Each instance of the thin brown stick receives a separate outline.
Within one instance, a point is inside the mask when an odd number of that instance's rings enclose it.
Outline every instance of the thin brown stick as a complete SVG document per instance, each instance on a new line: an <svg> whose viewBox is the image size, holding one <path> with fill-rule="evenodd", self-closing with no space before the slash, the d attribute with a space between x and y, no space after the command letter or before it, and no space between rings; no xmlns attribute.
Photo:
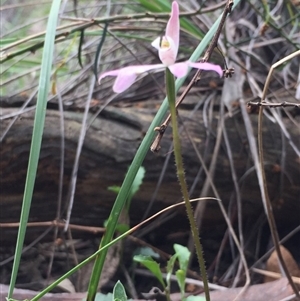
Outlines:
<svg viewBox="0 0 300 301"><path fill-rule="evenodd" d="M262 135L263 112L264 106L259 106L258 123L258 146L259 156L260 170L262 175L263 181L263 188L265 196L265 204L264 204L272 238L273 242L278 258L278 259L286 277L294 292L297 300L300 300L300 295L298 290L289 272L281 252L278 232L276 222L273 213L272 205L269 197L267 183L266 174L264 168L263 138ZM293 53L271 66L266 81L261 98L261 102L264 102L269 85L271 80L272 74L276 67L293 58L300 55L300 50Z"/></svg>
<svg viewBox="0 0 300 301"><path fill-rule="evenodd" d="M256 273L266 276L271 277L275 279L279 279L283 276L281 274L274 272L269 271L256 268L252 268L251 270ZM293 281L298 284L300 284L300 278L298 277L292 276Z"/></svg>
<svg viewBox="0 0 300 301"><path fill-rule="evenodd" d="M210 58L215 47L216 47L227 16L231 11L233 4L233 0L227 0L226 5L223 12L221 20L215 34L212 39L203 57L202 62L207 62ZM160 142L169 123L171 118L170 113L165 120L160 126L155 128L158 133L155 139L150 148L152 152L158 152L160 148ZM188 93L191 89L194 84L195 83L200 80L202 74L202 70L198 70L190 82L176 102L176 109L182 103ZM226 69L224 72L224 76L227 77L231 76L234 72L233 69Z"/></svg>
<svg viewBox="0 0 300 301"><path fill-rule="evenodd" d="M255 107L267 107L271 108L284 107L291 107L300 108L300 104L298 103L289 102L285 101L281 102L273 103L265 101L259 101L257 102L251 101L247 104L250 108Z"/></svg>
<svg viewBox="0 0 300 301"><path fill-rule="evenodd" d="M55 226L59 228L64 228L65 224L65 222L54 220L53 221L37 222L31 222L27 224L27 227L44 227ZM94 234L101 233L105 232L105 228L97 227L86 226L71 224L69 224L69 228L73 230L83 231L90 232ZM3 228L18 228L20 225L19 221L14 223L0 223L0 229Z"/></svg>

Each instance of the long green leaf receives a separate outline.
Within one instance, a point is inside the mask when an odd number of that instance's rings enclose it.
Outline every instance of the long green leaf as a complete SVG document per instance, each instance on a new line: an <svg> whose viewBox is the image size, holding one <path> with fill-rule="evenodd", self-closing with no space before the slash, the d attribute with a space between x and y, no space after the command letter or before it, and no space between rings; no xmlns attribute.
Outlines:
<svg viewBox="0 0 300 301"><path fill-rule="evenodd" d="M23 199L19 228L16 246L15 255L9 289L8 294L8 298L12 297L18 272L25 235L32 198L36 176L39 157L44 126L48 93L50 86L50 80L53 57L55 34L61 0L53 0L51 10L49 16L47 27L43 52L42 61L37 100L37 104L34 122L33 132L30 153L29 157L27 174Z"/></svg>

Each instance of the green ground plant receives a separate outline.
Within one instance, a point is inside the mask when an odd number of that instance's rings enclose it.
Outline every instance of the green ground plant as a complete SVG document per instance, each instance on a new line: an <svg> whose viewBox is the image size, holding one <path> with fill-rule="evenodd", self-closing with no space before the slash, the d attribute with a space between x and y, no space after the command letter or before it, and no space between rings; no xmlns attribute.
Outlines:
<svg viewBox="0 0 300 301"><path fill-rule="evenodd" d="M160 266L152 257L143 255L137 255L133 257L134 261L138 262L145 266L157 279L162 286L165 295L167 300L171 300L170 291L171 293L171 276L176 266L180 268L176 270L175 274L177 281L178 286L180 290L181 296L181 300L190 301L190 297L186 297L185 287L185 283L190 255L191 254L187 247L182 246L174 243L174 255L168 260L166 270L167 273L165 281L160 267ZM205 297L196 297L198 301L206 300Z"/></svg>

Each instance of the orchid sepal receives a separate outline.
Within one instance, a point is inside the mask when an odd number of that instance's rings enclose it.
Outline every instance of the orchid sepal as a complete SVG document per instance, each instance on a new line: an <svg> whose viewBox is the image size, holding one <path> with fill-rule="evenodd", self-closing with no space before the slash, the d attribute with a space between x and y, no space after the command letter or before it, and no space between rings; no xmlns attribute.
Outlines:
<svg viewBox="0 0 300 301"><path fill-rule="evenodd" d="M139 65L129 66L122 68L105 72L100 75L98 81L99 85L102 79L108 76L115 76L117 77L113 86L113 91L116 93L121 93L123 92L131 86L135 81L138 76L139 75L150 70L163 68L166 67L162 64L155 64L153 65Z"/></svg>
<svg viewBox="0 0 300 301"><path fill-rule="evenodd" d="M168 67L172 73L174 75L178 78L181 78L187 75L189 68L193 68L201 70L209 71L213 71L217 72L222 78L223 72L220 66L218 65L213 64L205 62L196 62L186 61L184 62L176 63L172 65L168 66Z"/></svg>
<svg viewBox="0 0 300 301"><path fill-rule="evenodd" d="M214 71L218 73L221 78L223 76L223 72L222 68L218 65L206 62L195 62L187 61L187 62L190 67L202 70L209 71Z"/></svg>
<svg viewBox="0 0 300 301"><path fill-rule="evenodd" d="M177 57L178 50L179 48L180 30L179 11L179 7L177 2L173 0L172 4L171 15L166 27L166 36L167 38L171 38L174 43L174 47L173 52L174 50L175 57Z"/></svg>

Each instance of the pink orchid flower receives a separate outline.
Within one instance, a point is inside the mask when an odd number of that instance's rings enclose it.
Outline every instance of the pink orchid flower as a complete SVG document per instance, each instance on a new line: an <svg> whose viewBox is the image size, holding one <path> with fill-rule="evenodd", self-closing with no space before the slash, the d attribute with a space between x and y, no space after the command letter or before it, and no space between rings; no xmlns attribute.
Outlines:
<svg viewBox="0 0 300 301"><path fill-rule="evenodd" d="M173 0L172 7L171 16L167 24L165 36L156 38L151 45L157 49L162 64L146 65L137 65L129 66L119 69L109 71L102 73L99 77L99 83L104 77L111 76L117 77L113 86L113 91L116 93L122 93L131 86L139 75L145 72L156 69L162 69L166 67L178 78L184 77L188 73L189 67L204 70L211 70L216 72L221 76L224 74L220 66L208 63L194 62L188 61L176 63L176 59L178 51L179 45L180 26L179 19L179 7L177 2Z"/></svg>

